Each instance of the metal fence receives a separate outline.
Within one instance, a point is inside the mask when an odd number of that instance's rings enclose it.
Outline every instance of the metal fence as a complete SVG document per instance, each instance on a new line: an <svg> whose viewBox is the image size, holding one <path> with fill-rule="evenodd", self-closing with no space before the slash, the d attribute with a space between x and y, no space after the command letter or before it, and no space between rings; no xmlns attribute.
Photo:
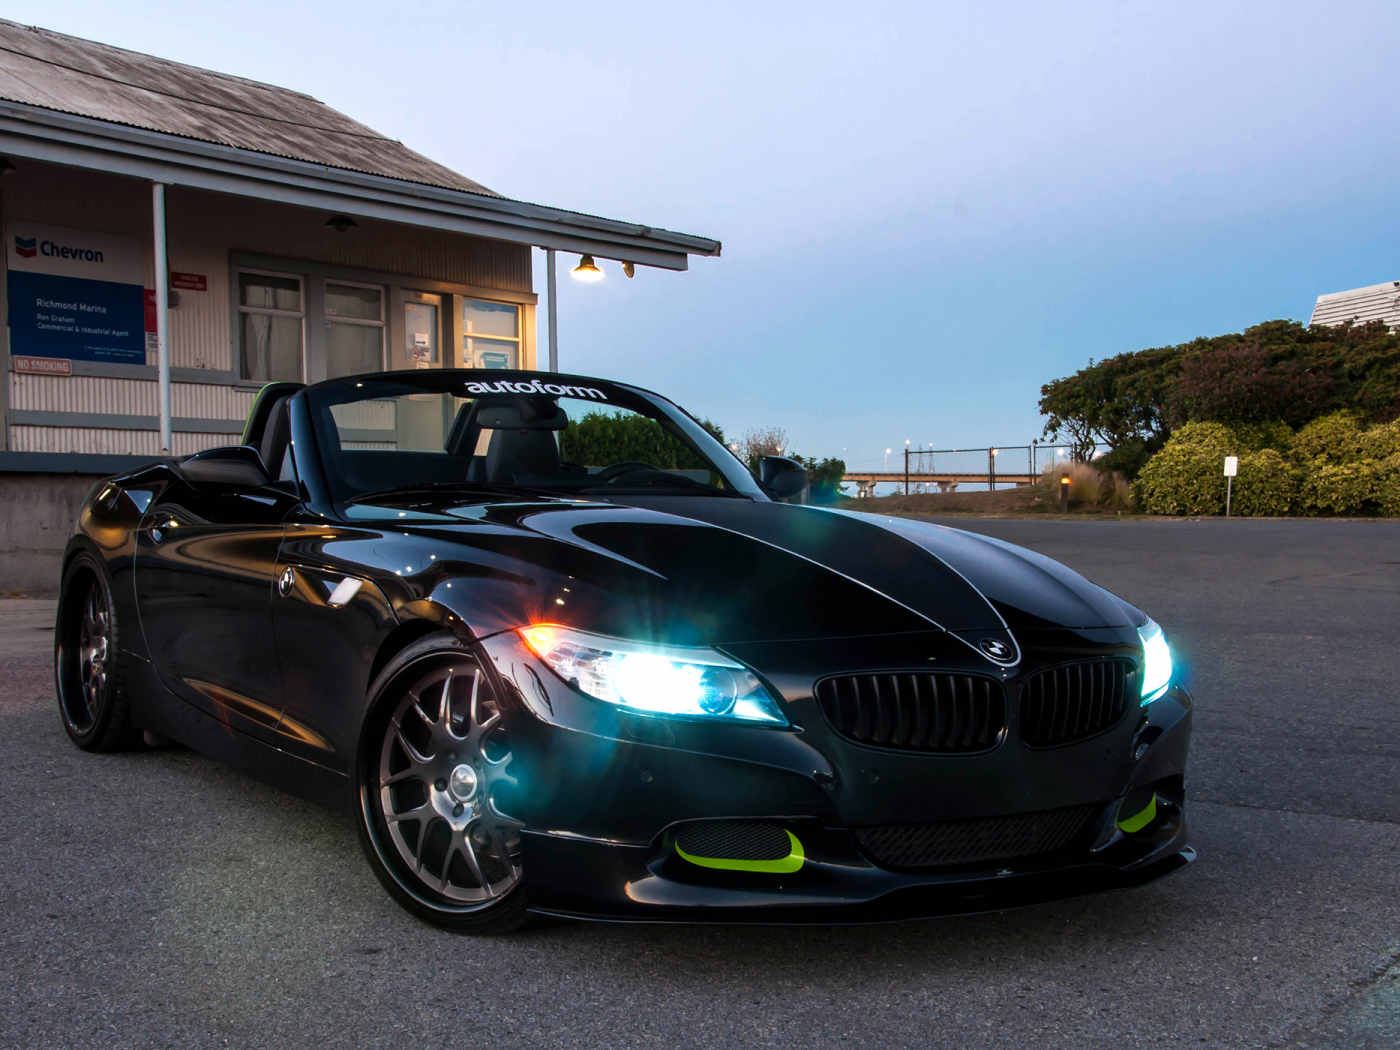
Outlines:
<svg viewBox="0 0 1400 1050"><path fill-rule="evenodd" d="M985 483L994 491L1000 477L1017 483L1038 478L1043 471L1072 458L1073 445L1033 442L1026 445L1001 446L964 449L925 449L905 447L903 465L906 491L923 491L937 476L965 478L975 484ZM1110 447L1103 442L1095 445L1095 454Z"/></svg>

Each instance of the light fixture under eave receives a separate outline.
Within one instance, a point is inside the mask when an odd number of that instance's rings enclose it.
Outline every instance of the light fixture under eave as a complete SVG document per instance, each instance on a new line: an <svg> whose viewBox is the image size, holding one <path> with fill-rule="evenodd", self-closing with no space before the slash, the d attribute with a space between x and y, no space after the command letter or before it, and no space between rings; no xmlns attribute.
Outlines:
<svg viewBox="0 0 1400 1050"><path fill-rule="evenodd" d="M353 218L343 215L335 215L326 221L325 226L332 228L341 233L353 228L357 228L358 225Z"/></svg>
<svg viewBox="0 0 1400 1050"><path fill-rule="evenodd" d="M629 279L635 277L635 264L629 261L624 261L622 264L622 268L625 276Z"/></svg>
<svg viewBox="0 0 1400 1050"><path fill-rule="evenodd" d="M572 270L572 275L575 279L586 282L595 282L601 280L604 276L603 272L598 268L591 255L585 254L581 258L579 265Z"/></svg>

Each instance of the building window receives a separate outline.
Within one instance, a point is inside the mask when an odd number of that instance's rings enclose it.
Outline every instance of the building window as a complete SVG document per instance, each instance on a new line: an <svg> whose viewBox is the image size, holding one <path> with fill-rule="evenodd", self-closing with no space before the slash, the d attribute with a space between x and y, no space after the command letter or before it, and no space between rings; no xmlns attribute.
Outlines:
<svg viewBox="0 0 1400 1050"><path fill-rule="evenodd" d="M328 281L325 286L326 338L326 374L328 379L349 375L382 371L384 367L384 292L381 287Z"/></svg>
<svg viewBox="0 0 1400 1050"><path fill-rule="evenodd" d="M515 369L521 365L520 308L514 304L463 298L463 362L466 367L497 369Z"/></svg>
<svg viewBox="0 0 1400 1050"><path fill-rule="evenodd" d="M242 378L257 381L303 381L303 296L301 279L297 276L244 271L238 274L240 347L240 371Z"/></svg>

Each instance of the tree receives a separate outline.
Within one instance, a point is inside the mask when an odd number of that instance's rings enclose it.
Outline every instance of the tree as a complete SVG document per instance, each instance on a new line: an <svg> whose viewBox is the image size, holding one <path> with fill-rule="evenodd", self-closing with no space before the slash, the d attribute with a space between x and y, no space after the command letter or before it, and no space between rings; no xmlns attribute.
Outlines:
<svg viewBox="0 0 1400 1050"><path fill-rule="evenodd" d="M837 497L844 494L842 483L846 469L844 461L838 458L830 457L819 460L794 454L791 458L803 465L807 469L809 480L809 502L816 504L834 503Z"/></svg>
<svg viewBox="0 0 1400 1050"><path fill-rule="evenodd" d="M1107 443L1113 452L1135 449L1148 455L1164 443L1169 433L1163 413L1167 390L1180 353L1177 347L1165 347L1121 354L1089 366L1070 376L1041 386L1040 412L1048 417L1043 435L1057 441L1064 433L1070 441L1072 459L1091 460L1097 442Z"/></svg>
<svg viewBox="0 0 1400 1050"><path fill-rule="evenodd" d="M1102 469L1120 469L1133 476L1174 430L1188 423L1215 423L1254 431L1259 448L1269 444L1269 434L1279 426L1296 427L1334 410L1351 410L1369 422L1384 422L1400 416L1400 337L1381 322L1309 327L1292 320L1274 320L1245 330L1177 345L1120 354L1041 387L1040 410L1047 418L1044 435L1056 440L1066 434L1076 458L1090 458L1096 441L1108 444L1111 452L1095 461Z"/></svg>
<svg viewBox="0 0 1400 1050"><path fill-rule="evenodd" d="M751 472L757 475L760 461L766 456L778 456L784 454L784 449L788 447L786 432L782 428L771 427L767 428L749 428L738 442L737 455L748 467Z"/></svg>

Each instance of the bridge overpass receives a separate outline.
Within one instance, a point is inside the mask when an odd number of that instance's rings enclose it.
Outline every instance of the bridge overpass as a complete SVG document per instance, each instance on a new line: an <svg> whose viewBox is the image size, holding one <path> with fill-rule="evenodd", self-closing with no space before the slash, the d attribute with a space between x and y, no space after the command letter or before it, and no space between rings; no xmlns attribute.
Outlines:
<svg viewBox="0 0 1400 1050"><path fill-rule="evenodd" d="M908 490L919 483L927 486L936 484L943 493L954 492L960 483L975 484L987 484L993 491L998 483L1019 486L1032 484L1040 480L1039 476L1026 473L980 472L932 472L852 471L843 475L842 482L857 485L857 497L872 496L875 485L881 483L892 483L908 486Z"/></svg>

